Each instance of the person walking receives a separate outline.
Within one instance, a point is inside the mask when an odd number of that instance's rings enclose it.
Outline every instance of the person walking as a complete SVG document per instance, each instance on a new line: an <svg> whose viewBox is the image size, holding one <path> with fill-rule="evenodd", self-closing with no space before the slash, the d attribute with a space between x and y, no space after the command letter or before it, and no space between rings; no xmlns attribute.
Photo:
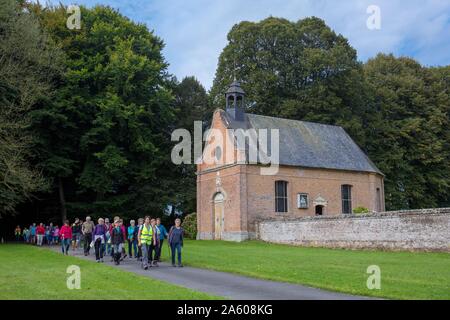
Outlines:
<svg viewBox="0 0 450 320"><path fill-rule="evenodd" d="M182 227L181 226L181 221L178 217L176 220L175 218L175 225L170 228L169 235L168 239L171 250L172 266L175 267L175 253L177 252L178 267L183 267L182 262L182 256L181 252L183 245L184 231Z"/></svg>
<svg viewBox="0 0 450 320"><path fill-rule="evenodd" d="M36 228L36 223L33 223L30 227L30 236L31 234L30 240L31 244L35 244L36 242L36 232L37 226Z"/></svg>
<svg viewBox="0 0 450 320"><path fill-rule="evenodd" d="M125 259L127 256L127 254L125 248L125 244L127 241L127 230L125 227L124 222L123 224L123 219L119 218L119 225L121 229L123 237L123 244L121 253L121 257L120 259L121 261Z"/></svg>
<svg viewBox="0 0 450 320"><path fill-rule="evenodd" d="M95 227L93 233L93 238L95 250L96 260L96 262L103 262L104 248L104 244L106 240L106 231L107 233L106 227L104 223L104 219L99 217L98 222L98 223Z"/></svg>
<svg viewBox="0 0 450 320"><path fill-rule="evenodd" d="M47 242L49 245L53 245L54 243L54 239L53 235L54 233L54 227L53 223L50 223L48 228L49 228L48 236L46 233L47 238Z"/></svg>
<svg viewBox="0 0 450 320"><path fill-rule="evenodd" d="M81 232L82 226L81 226L79 218L75 218L75 222L73 223L71 229L72 227L72 250L74 251L78 249L80 242Z"/></svg>
<svg viewBox="0 0 450 320"><path fill-rule="evenodd" d="M87 256L89 255L91 242L92 242L92 235L94 228L95 227L93 222L91 221L91 217L87 216L85 221L82 226L82 232L84 239L84 255Z"/></svg>
<svg viewBox="0 0 450 320"><path fill-rule="evenodd" d="M114 221L114 228L112 229L111 236L111 242L113 246L113 250L114 260L115 264L119 266L120 262L121 253L124 241L123 234L121 229L119 220L115 220L117 221Z"/></svg>
<svg viewBox="0 0 450 320"><path fill-rule="evenodd" d="M72 230L69 220L65 220L63 225L59 231L58 229L58 234L60 235L62 252L64 255L68 255L69 250L72 237L73 237ZM55 229L58 228L56 225Z"/></svg>
<svg viewBox="0 0 450 320"><path fill-rule="evenodd" d="M105 218L105 226L106 232L105 236L104 253L105 255L109 255L111 251L111 244L110 237L111 239L110 233L112 226L109 220L109 218Z"/></svg>
<svg viewBox="0 0 450 320"><path fill-rule="evenodd" d="M45 233L44 223L40 223L38 227L36 229L37 240L37 244L38 246L42 246Z"/></svg>
<svg viewBox="0 0 450 320"><path fill-rule="evenodd" d="M154 241L152 243L150 247L150 252L149 256L150 262L152 266L158 266L157 257L157 252L159 244L159 231L157 227L156 226L156 219L151 218L151 224Z"/></svg>
<svg viewBox="0 0 450 320"><path fill-rule="evenodd" d="M136 229L135 230L135 238L139 244L139 232L144 222L144 220L143 218L139 218L138 221L138 225ZM140 261L142 261L142 250L141 246L138 246L137 256L137 260Z"/></svg>
<svg viewBox="0 0 450 320"><path fill-rule="evenodd" d="M111 223L109 231L110 233L110 238L112 235L113 231L115 227L115 222L119 220L120 218L117 216L115 216L112 221L114 222L112 223ZM111 260L112 263L114 260L114 245L112 243L111 237L110 239L111 248L110 252Z"/></svg>
<svg viewBox="0 0 450 320"><path fill-rule="evenodd" d="M21 229L19 225L17 225L14 232L16 242L20 242L22 233Z"/></svg>
<svg viewBox="0 0 450 320"><path fill-rule="evenodd" d="M162 219L158 218L156 220L156 227L158 228L159 232L159 241L156 254L156 261L161 262L161 254L163 246L164 240L167 237L168 233L165 227L161 224L161 220Z"/></svg>
<svg viewBox="0 0 450 320"><path fill-rule="evenodd" d="M29 241L30 235L30 231L26 226L23 231L23 239L25 243L28 243Z"/></svg>
<svg viewBox="0 0 450 320"><path fill-rule="evenodd" d="M130 220L130 226L129 226L127 231L128 237L128 255L132 258L134 252L135 259L137 256L137 239L135 233L135 232L137 228L135 225L135 220Z"/></svg>
<svg viewBox="0 0 450 320"><path fill-rule="evenodd" d="M53 232L53 238L56 245L58 245L59 242L60 230L58 225L56 225Z"/></svg>
<svg viewBox="0 0 450 320"><path fill-rule="evenodd" d="M53 236L53 225L49 225L45 227L45 242L47 245L51 245L52 244Z"/></svg>
<svg viewBox="0 0 450 320"><path fill-rule="evenodd" d="M150 223L150 216L145 216L144 223L141 227L138 234L138 244L140 248L141 246L142 252L142 266L146 271L150 265L151 268L151 258L149 257L150 251L150 247L155 243L155 239L152 227Z"/></svg>
<svg viewBox="0 0 450 320"><path fill-rule="evenodd" d="M84 222L81 218L79 223L81 227L80 237L79 248L84 250L84 236L82 232L82 227L84 223Z"/></svg>

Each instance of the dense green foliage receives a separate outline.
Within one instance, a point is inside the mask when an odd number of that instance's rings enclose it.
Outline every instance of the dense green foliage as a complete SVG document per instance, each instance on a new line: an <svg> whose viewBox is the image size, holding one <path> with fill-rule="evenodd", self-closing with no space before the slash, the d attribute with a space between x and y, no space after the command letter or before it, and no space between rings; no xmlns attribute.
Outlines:
<svg viewBox="0 0 450 320"><path fill-rule="evenodd" d="M449 69L433 69L425 68L410 58L395 58L391 55L380 55L368 61L364 68L365 79L368 83L371 109L367 116L366 134L369 138L365 147L372 159L386 176L385 189L387 202L390 208L399 209L444 206L450 202L450 98L448 82L450 77Z"/></svg>
<svg viewBox="0 0 450 320"><path fill-rule="evenodd" d="M211 94L212 103L216 106L223 106L223 93L234 77L241 80L247 95L247 112L343 126L386 176L385 189L387 209L401 209L443 206L450 204L450 128L449 124L450 110L450 68L426 68L410 58L396 58L391 55L380 55L364 64L358 63L356 52L341 35L337 35L319 18L309 18L293 22L277 18L269 18L259 22L242 22L234 26L228 35L228 43L221 55Z"/></svg>
<svg viewBox="0 0 450 320"><path fill-rule="evenodd" d="M72 300L144 300L193 299L216 299L220 298L184 288L148 277L121 270L117 268L70 256L65 256L45 248L40 248L24 245L0 245L0 263L2 267L0 271L0 299L5 300L17 299L22 300L39 299ZM75 265L81 268L81 290L69 290L66 284L69 276L66 272L69 265Z"/></svg>
<svg viewBox="0 0 450 320"><path fill-rule="evenodd" d="M375 296L396 299L450 299L449 285L450 281L450 257L448 253L392 252L314 248L308 248L266 243L257 241L249 241L241 243L222 241L186 241L183 254L184 263L189 266L199 267L277 281L282 281L359 295ZM367 268L372 265L378 265L381 270L381 290L369 290L366 285L368 277Z"/></svg>
<svg viewBox="0 0 450 320"><path fill-rule="evenodd" d="M203 128L205 130L212 117L212 112L209 106L207 93L205 89L195 77L187 77L178 83L175 78L173 85L173 91L175 98L175 102L176 128L182 128L189 131L193 142L194 132L194 121L203 121ZM178 183L174 187L174 198L172 202L179 210L188 213L196 211L196 166L192 157L192 164L180 164L173 170ZM191 155L194 151L194 146L192 143Z"/></svg>
<svg viewBox="0 0 450 320"><path fill-rule="evenodd" d="M193 214L188 214L183 220L183 221L182 225L185 232L185 237L188 239L196 239L197 233L197 214L195 213L191 213Z"/></svg>

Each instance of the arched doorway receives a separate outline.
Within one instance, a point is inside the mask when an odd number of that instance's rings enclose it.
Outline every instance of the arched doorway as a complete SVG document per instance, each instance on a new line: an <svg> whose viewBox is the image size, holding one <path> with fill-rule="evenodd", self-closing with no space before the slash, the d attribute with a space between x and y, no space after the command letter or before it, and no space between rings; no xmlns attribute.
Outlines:
<svg viewBox="0 0 450 320"><path fill-rule="evenodd" d="M224 222L224 196L223 194L219 192L214 195L214 200L213 198L214 204L214 239L217 240L221 240L222 238L222 234Z"/></svg>
<svg viewBox="0 0 450 320"><path fill-rule="evenodd" d="M315 212L316 216L321 216L323 215L324 207L325 206L320 205L316 205L315 208Z"/></svg>

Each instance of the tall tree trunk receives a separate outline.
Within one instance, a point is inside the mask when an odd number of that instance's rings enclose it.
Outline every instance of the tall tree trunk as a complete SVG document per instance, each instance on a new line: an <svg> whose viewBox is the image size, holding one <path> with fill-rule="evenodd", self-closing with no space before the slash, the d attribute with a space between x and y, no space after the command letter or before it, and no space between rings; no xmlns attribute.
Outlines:
<svg viewBox="0 0 450 320"><path fill-rule="evenodd" d="M63 224L64 222L67 218L67 212L66 203L63 185L62 178L60 177L58 177L58 187L59 195L61 210L61 216Z"/></svg>

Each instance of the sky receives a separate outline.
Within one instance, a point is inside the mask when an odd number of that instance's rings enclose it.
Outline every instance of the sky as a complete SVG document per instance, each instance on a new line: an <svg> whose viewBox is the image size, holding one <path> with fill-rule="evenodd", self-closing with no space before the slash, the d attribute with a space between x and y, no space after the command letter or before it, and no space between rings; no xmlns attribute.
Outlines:
<svg viewBox="0 0 450 320"><path fill-rule="evenodd" d="M90 7L96 4L110 5L136 22L144 23L165 41L164 55L169 65L169 72L175 75L180 80L186 76L195 76L208 90L212 85L220 53L227 43L227 34L233 25L242 21L259 21L269 16L281 17L294 21L310 16L322 18L332 29L346 37L358 53L358 59L364 62L378 53L392 53L397 56L411 56L426 66L435 66L450 65L450 0L311 0L63 0L63 4L82 4ZM378 14L372 10L367 11L370 6L378 7L380 20L373 20ZM379 28L373 28L374 24L366 25L368 21L380 21Z"/></svg>

